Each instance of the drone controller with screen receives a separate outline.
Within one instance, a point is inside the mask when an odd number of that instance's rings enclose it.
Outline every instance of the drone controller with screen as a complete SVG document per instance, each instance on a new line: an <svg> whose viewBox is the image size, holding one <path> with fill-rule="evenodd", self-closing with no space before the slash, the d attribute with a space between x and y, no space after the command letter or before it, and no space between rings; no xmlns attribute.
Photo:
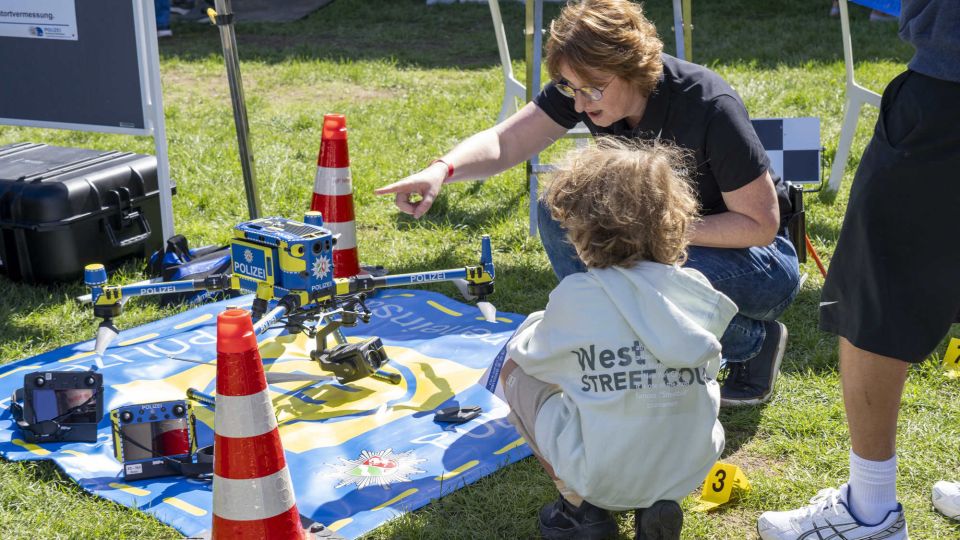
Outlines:
<svg viewBox="0 0 960 540"><path fill-rule="evenodd" d="M179 475L195 476L208 473L210 468L204 459L205 454L197 452L194 415L190 404L183 400L124 406L111 411L115 458L123 464L123 472L127 481L160 476Z"/></svg>
<svg viewBox="0 0 960 540"><path fill-rule="evenodd" d="M102 375L95 371L32 372L24 377L24 387L14 392L13 409L14 416L27 442L95 442L97 437L97 425L102 417L103 388Z"/></svg>

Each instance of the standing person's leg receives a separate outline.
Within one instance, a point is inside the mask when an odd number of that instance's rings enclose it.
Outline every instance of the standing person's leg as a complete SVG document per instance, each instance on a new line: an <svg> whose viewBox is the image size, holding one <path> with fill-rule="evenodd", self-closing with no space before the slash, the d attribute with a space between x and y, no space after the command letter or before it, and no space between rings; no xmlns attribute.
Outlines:
<svg viewBox="0 0 960 540"><path fill-rule="evenodd" d="M841 337L839 354L841 383L844 403L850 434L852 450L857 455L867 460L884 461L895 456L897 421L902 392L910 364L900 360L872 353L856 347L846 339Z"/></svg>
<svg viewBox="0 0 960 540"><path fill-rule="evenodd" d="M839 350L841 385L851 443L849 480L841 489L828 488L820 491L808 507L793 511L763 513L758 520L758 532L763 540L793 540L804 535L830 537L840 534L849 539L896 540L907 538L907 528L902 506L897 502L896 481L896 435L899 406L910 363L864 350L841 337Z"/></svg>
<svg viewBox="0 0 960 540"><path fill-rule="evenodd" d="M842 386L852 444L849 482L839 490L823 489L809 506L793 511L763 513L757 524L763 540L791 540L802 536L841 534L849 540L905 539L907 529L902 507L896 503L896 431L898 407L909 363L922 362L939 344L960 310L960 283L954 274L960 262L960 250L951 247L960 231L954 212L960 189L956 171L960 169L960 109L950 106L960 101L960 84L942 81L907 71L892 81L885 90L875 133L864 154L852 186L849 204L820 302L820 328L841 337L840 351Z"/></svg>
<svg viewBox="0 0 960 540"><path fill-rule="evenodd" d="M896 435L899 406L910 363L873 353L856 347L841 336L839 353L841 385L851 442L849 490L847 499L854 516L867 523L879 523L890 511L897 509L896 476Z"/></svg>

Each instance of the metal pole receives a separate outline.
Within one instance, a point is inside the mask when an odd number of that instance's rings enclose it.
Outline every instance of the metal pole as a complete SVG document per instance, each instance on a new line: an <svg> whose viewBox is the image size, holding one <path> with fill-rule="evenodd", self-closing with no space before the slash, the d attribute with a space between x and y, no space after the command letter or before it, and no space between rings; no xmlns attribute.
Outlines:
<svg viewBox="0 0 960 540"><path fill-rule="evenodd" d="M693 28L692 17L692 0L682 0L683 8L683 19L685 50L685 60L692 62L693 60L692 32Z"/></svg>
<svg viewBox="0 0 960 540"><path fill-rule="evenodd" d="M161 239L164 241L175 234L172 197L172 187L169 163L159 66L159 49L155 33L156 23L153 3L145 0L133 1L134 16L138 26L143 32L136 32L140 53L140 61L145 62L140 69L146 80L142 92L145 111L145 123L149 126L154 142L156 158L161 221Z"/></svg>
<svg viewBox="0 0 960 540"><path fill-rule="evenodd" d="M541 57L542 53L542 0L526 0L525 25L526 91L527 102L531 102L540 90ZM538 230L537 215L537 203L539 155L534 155L526 163L525 169L528 181L528 190L530 194L529 209L529 236L535 236Z"/></svg>
<svg viewBox="0 0 960 540"><path fill-rule="evenodd" d="M676 49L676 57L683 59L687 59L684 34L684 20L683 9L681 0L673 0L673 18Z"/></svg>
<svg viewBox="0 0 960 540"><path fill-rule="evenodd" d="M236 39L233 23L233 16L230 0L215 0L216 12L216 23L219 28L231 96L238 142L239 152L250 219L258 219L261 214L260 202L256 192L255 171L252 152L249 137L249 130L238 57Z"/></svg>
<svg viewBox="0 0 960 540"><path fill-rule="evenodd" d="M525 24L524 28L526 71L526 99L529 103L540 89L533 89L534 67L535 63L534 58L534 40L535 32L539 32L539 29L535 28L535 16L536 6L534 0L527 0L525 7ZM537 63L537 70L540 66Z"/></svg>

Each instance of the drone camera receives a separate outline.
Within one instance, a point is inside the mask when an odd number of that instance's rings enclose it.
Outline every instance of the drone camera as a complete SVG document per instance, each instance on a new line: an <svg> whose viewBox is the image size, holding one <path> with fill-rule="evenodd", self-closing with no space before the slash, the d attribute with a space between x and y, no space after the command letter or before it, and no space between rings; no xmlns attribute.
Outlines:
<svg viewBox="0 0 960 540"><path fill-rule="evenodd" d="M355 343L345 343L337 346L328 353L322 354L315 358L320 364L322 368L333 373L340 383L349 383L372 375L387 363L389 359L384 349L380 338L374 337Z"/></svg>

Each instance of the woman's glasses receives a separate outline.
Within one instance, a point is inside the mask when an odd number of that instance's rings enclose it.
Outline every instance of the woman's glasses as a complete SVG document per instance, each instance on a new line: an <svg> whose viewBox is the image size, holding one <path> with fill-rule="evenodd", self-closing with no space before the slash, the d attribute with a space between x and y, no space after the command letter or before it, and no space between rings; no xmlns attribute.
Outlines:
<svg viewBox="0 0 960 540"><path fill-rule="evenodd" d="M568 81L560 79L562 80L555 82L555 86L560 93L570 98L575 98L576 93L578 92L588 99L595 102L602 99L605 88L609 86L610 82L609 82L601 88L586 86L579 88L574 88Z"/></svg>

